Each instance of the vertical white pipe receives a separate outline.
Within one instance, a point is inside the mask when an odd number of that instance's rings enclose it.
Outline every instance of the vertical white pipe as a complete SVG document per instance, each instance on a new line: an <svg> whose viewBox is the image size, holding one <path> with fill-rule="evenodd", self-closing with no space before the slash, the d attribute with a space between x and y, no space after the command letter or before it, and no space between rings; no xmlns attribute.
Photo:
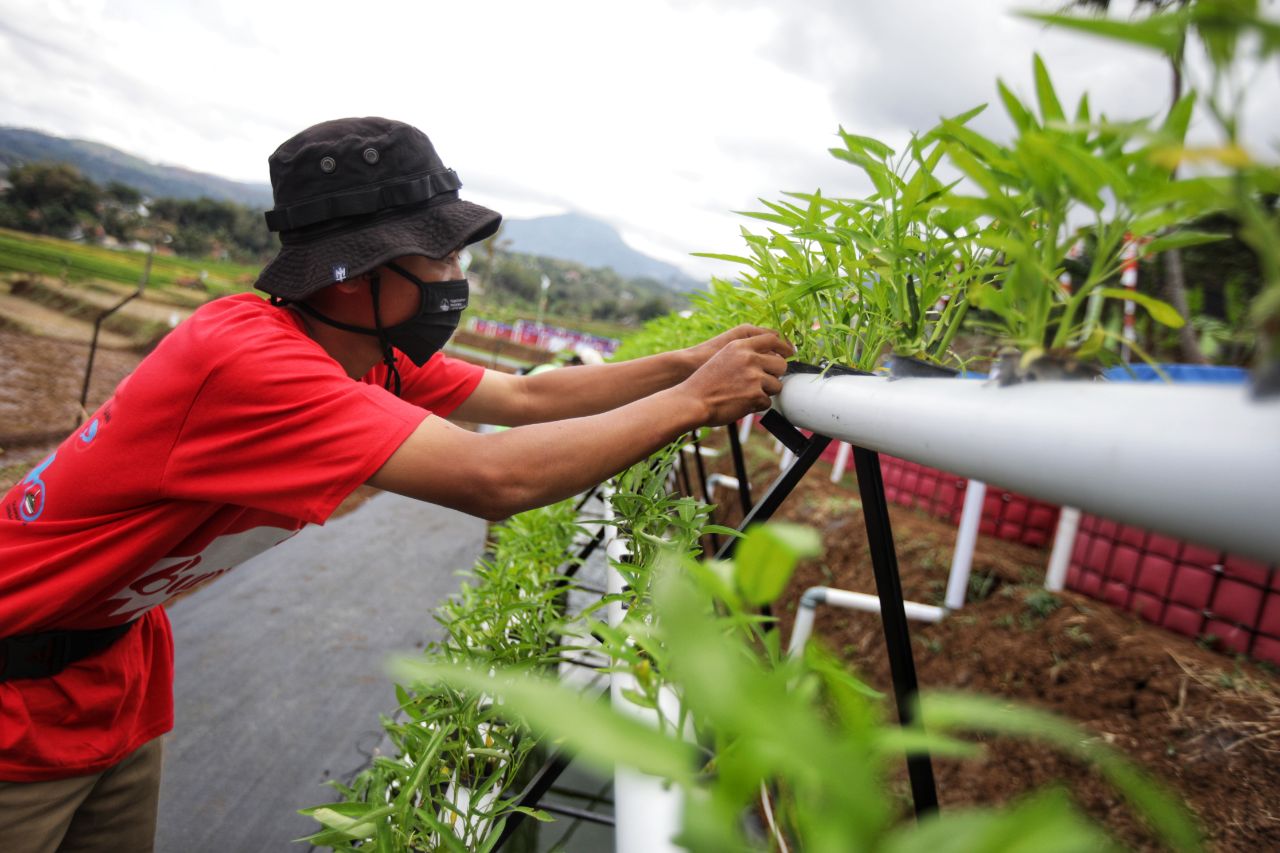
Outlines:
<svg viewBox="0 0 1280 853"><path fill-rule="evenodd" d="M615 818L615 850L619 853L673 853L680 849L672 841L682 824L682 795L679 789L660 778L621 768L615 770L614 784ZM618 711L656 726L660 725L658 712L634 704L625 695L626 691L635 691L639 687L629 672L614 672L609 680L612 706ZM605 535L609 560L606 588L610 596L623 592L624 579L613 565L613 560L620 560L629 554L629 541L618 537L616 527L608 526ZM679 718L679 698L667 687L659 691L659 705L666 720L673 721ZM625 615L621 602L613 601L607 607L607 619L611 626L619 626ZM606 511L610 519L615 517L610 504Z"/></svg>
<svg viewBox="0 0 1280 853"><path fill-rule="evenodd" d="M1058 593L1063 590L1070 563L1070 558L1074 548L1081 513L1079 509L1064 506L1061 510L1045 580L1045 588Z"/></svg>
<svg viewBox="0 0 1280 853"><path fill-rule="evenodd" d="M788 649L789 656L796 656L802 653L805 644L813 628L817 601L806 593L797 612Z"/></svg>
<svg viewBox="0 0 1280 853"><path fill-rule="evenodd" d="M780 461L780 470L786 470L792 465L796 458L796 455L788 448L783 451Z"/></svg>
<svg viewBox="0 0 1280 853"><path fill-rule="evenodd" d="M967 486L945 599L946 607L951 610L959 610L964 606L973 556L980 527L987 486L984 482L970 479Z"/></svg>
<svg viewBox="0 0 1280 853"><path fill-rule="evenodd" d="M741 422L739 430L739 442L745 444L751 433L754 420L754 414L748 414Z"/></svg>
<svg viewBox="0 0 1280 853"><path fill-rule="evenodd" d="M841 442L838 447L835 461L833 465L831 477L831 482L837 483L842 479L846 469L851 452L851 445Z"/></svg>

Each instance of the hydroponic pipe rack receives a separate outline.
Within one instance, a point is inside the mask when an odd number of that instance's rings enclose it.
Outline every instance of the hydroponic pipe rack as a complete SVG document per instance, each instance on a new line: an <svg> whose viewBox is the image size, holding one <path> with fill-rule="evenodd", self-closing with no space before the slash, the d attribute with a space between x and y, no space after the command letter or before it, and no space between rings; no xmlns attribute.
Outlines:
<svg viewBox="0 0 1280 853"><path fill-rule="evenodd" d="M1280 561L1280 400L1256 401L1244 387L1084 382L1041 382L1002 387L977 380L798 375L786 376L774 406L795 426L868 448L1207 545L1216 546L1268 562Z"/></svg>

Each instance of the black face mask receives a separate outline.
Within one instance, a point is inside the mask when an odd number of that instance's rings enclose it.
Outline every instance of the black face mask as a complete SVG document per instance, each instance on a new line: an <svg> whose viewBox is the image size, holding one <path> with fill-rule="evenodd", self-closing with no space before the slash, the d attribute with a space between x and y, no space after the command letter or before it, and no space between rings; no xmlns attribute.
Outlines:
<svg viewBox="0 0 1280 853"><path fill-rule="evenodd" d="M423 281L399 265L392 262L385 265L416 286L421 297L417 313L406 321L381 330L386 340L418 366L422 366L437 352L442 349L459 324L462 311L468 306L468 282L464 279L435 282Z"/></svg>
<svg viewBox="0 0 1280 853"><path fill-rule="evenodd" d="M419 306L415 315L393 326L385 327L381 323L380 302L381 281L377 270L370 272L370 286L376 328L363 327L338 321L324 315L304 302L293 303L302 311L330 325L347 331L376 336L381 344L387 373L385 387L400 396L401 381L391 348L397 348L417 366L422 366L443 347L459 325L461 314L468 304L468 282L464 279L435 282L424 281L393 261L384 265L415 285L419 293Z"/></svg>

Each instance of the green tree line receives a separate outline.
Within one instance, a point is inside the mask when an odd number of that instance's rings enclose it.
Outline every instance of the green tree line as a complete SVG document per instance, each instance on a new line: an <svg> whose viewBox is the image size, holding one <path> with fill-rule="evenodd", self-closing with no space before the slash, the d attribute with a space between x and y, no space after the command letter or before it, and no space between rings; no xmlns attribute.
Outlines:
<svg viewBox="0 0 1280 853"><path fill-rule="evenodd" d="M249 263L265 262L279 247L278 240L267 228L261 211L231 202L211 199L145 198L136 188L114 181L101 187L70 164L38 162L11 166L7 178L10 187L0 197L0 226L39 234L105 243L129 244L138 241L168 248L176 254Z"/></svg>

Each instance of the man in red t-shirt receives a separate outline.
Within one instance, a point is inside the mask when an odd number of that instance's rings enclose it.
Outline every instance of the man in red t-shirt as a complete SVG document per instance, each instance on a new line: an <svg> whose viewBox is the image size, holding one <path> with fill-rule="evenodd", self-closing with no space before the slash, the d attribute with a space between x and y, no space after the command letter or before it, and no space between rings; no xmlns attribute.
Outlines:
<svg viewBox="0 0 1280 853"><path fill-rule="evenodd" d="M467 304L467 284L458 266L458 250L497 232L499 214L458 198L459 181L419 130L384 118L323 122L286 141L269 159L275 206L266 219L283 246L255 284L272 299L243 294L209 302L172 333L86 422L0 500L0 846L5 850L150 850L154 833L161 735L173 726L172 637L161 603L215 579L309 523L321 523L362 482L493 520L579 494L696 427L728 423L768 406L793 348L771 331L743 326L693 348L621 364L581 366L527 376L504 375L447 358L439 352ZM486 436L460 429L444 419L452 414L469 421L522 427Z"/></svg>

